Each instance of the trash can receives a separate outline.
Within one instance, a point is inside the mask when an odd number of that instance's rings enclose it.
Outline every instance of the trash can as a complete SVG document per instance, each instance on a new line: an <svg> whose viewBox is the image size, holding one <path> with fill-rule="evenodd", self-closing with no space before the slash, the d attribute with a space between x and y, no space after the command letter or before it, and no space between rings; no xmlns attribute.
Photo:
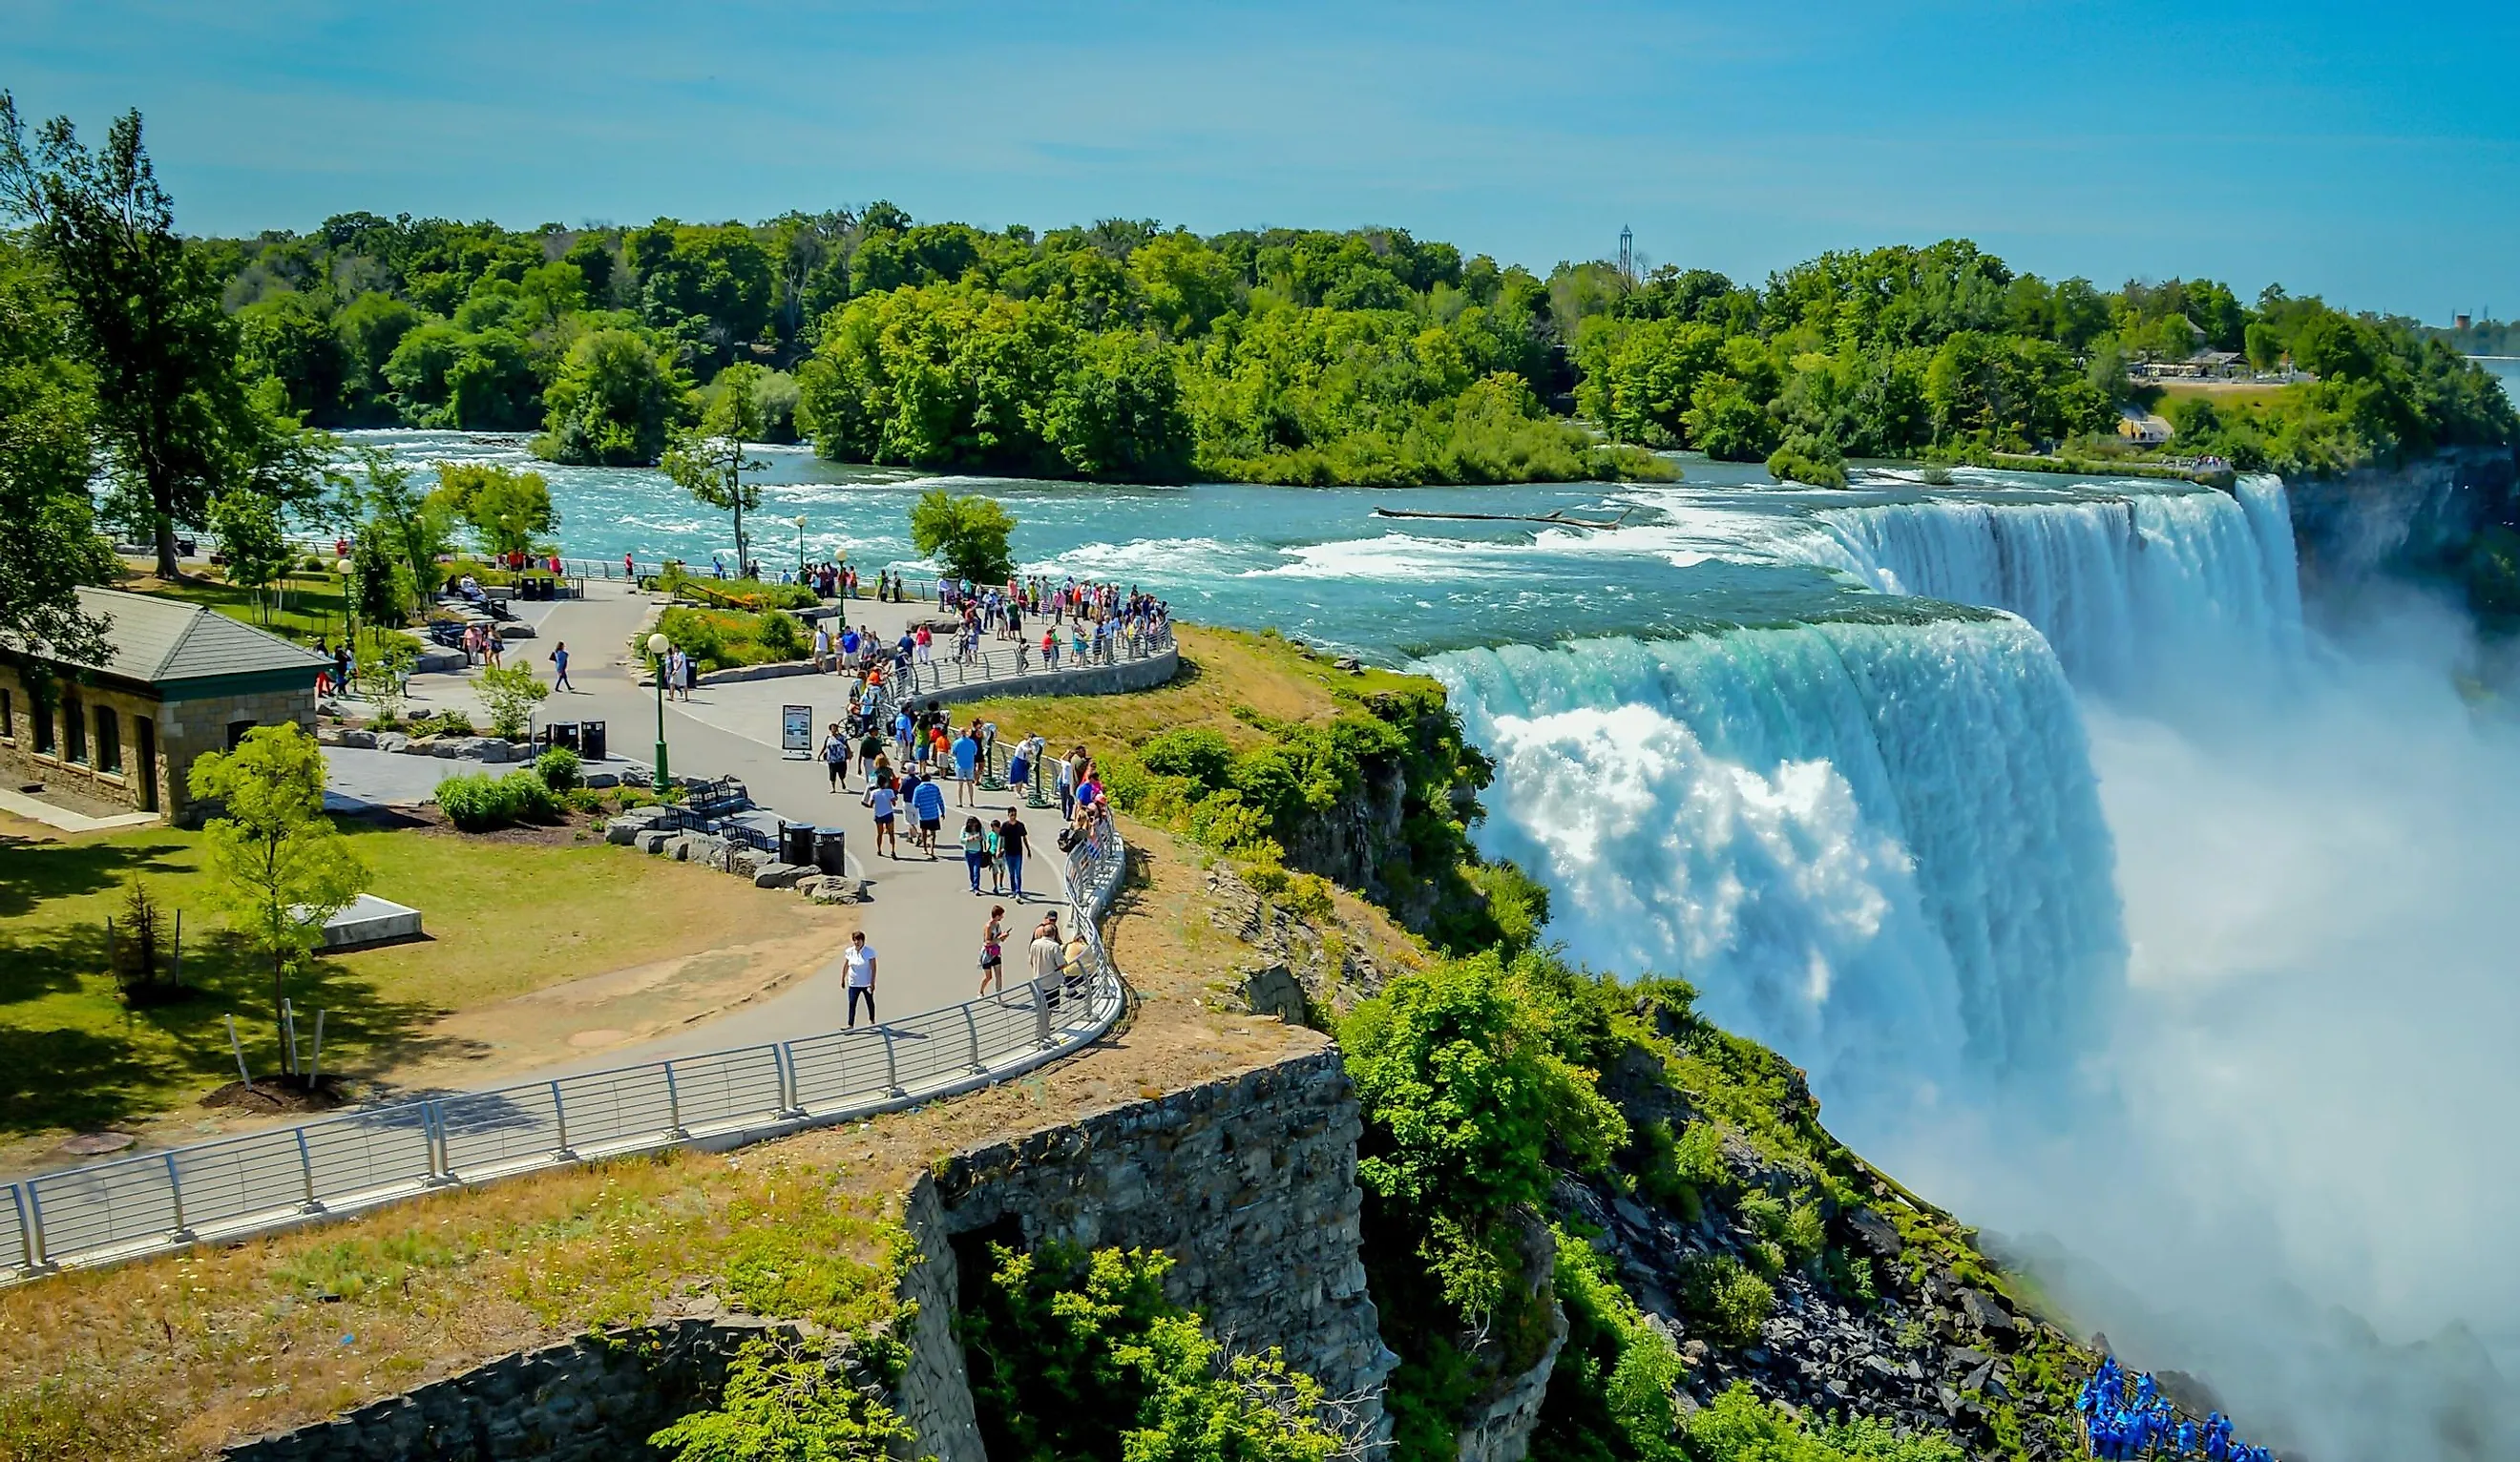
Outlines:
<svg viewBox="0 0 2520 1462"><path fill-rule="evenodd" d="M780 861L797 866L813 866L814 863L816 829L812 824L799 822L791 823L783 820L780 824Z"/></svg>
<svg viewBox="0 0 2520 1462"><path fill-rule="evenodd" d="M564 747L574 751L578 749L579 743L578 727L575 723L561 722L546 725L542 730L542 738L547 747Z"/></svg>
<svg viewBox="0 0 2520 1462"><path fill-rule="evenodd" d="M836 827L821 827L814 830L813 864L824 873L837 875L846 873L844 853L844 829Z"/></svg>
<svg viewBox="0 0 2520 1462"><path fill-rule="evenodd" d="M606 724L603 720L589 720L578 723L578 748L582 759L588 761L602 761L608 758Z"/></svg>

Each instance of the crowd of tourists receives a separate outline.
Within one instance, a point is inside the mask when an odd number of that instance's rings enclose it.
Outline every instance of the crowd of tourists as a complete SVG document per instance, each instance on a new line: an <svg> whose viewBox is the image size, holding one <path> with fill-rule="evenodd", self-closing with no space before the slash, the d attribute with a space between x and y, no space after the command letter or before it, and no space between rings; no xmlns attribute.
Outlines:
<svg viewBox="0 0 2520 1462"><path fill-rule="evenodd" d="M959 725L936 701L920 708L904 704L885 725L829 723L820 753L832 794L849 792L853 768L874 824L872 857L941 859L939 844L952 810L965 810L956 843L972 897L1031 902L1023 877L1039 835L1022 815L1037 793L1046 801L1055 794L1059 817L1055 845L1062 855L1107 831L1111 811L1099 769L1083 745L1056 755L1039 733L1022 737L1002 748L996 724L976 716ZM1081 928L1062 935L1055 907L1033 928L1023 958L1035 997L1054 1012L1063 998L1080 998L1089 974L1090 946ZM1005 998L1005 969L1010 933L1005 903L991 904L978 938L979 995ZM861 1000L873 1021L875 958L855 937L844 971L852 1027ZM1006 801L996 816L982 802L983 783L1003 765Z"/></svg>
<svg viewBox="0 0 2520 1462"><path fill-rule="evenodd" d="M2111 1354L2083 1386L2077 1399L2092 1456L2115 1462L2125 1459L2200 1457L2212 1462L2274 1462L2271 1449L2239 1440L2232 1423L2217 1410L2201 1422L2178 1415L2149 1373L2128 1373Z"/></svg>

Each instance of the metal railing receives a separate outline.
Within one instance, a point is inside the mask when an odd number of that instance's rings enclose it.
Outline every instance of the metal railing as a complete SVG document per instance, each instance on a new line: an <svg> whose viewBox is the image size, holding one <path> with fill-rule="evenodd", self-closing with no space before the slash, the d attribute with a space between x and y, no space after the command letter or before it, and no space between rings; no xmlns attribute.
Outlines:
<svg viewBox="0 0 2520 1462"><path fill-rule="evenodd" d="M1126 850L1105 826L1068 858L1069 908L1088 950L1064 992L1018 985L1004 998L985 997L867 1028L362 1110L301 1124L33 1175L0 1189L0 1283L63 1268L112 1263L209 1239L229 1240L289 1226L314 1216L349 1214L440 1188L694 1141L744 1142L937 1099L1016 1076L1100 1039L1124 1008L1125 992L1097 927L1118 882Z"/></svg>
<svg viewBox="0 0 2520 1462"><path fill-rule="evenodd" d="M1175 642L1169 621L1146 631L1111 635L1100 650L1092 649L1083 657L1063 653L1056 667L1046 663L1036 650L1021 654L1011 648L984 650L971 657L953 656L892 667L878 692L875 709L879 719L888 722L903 701L937 690L1031 677L1061 674L1155 657L1173 649Z"/></svg>

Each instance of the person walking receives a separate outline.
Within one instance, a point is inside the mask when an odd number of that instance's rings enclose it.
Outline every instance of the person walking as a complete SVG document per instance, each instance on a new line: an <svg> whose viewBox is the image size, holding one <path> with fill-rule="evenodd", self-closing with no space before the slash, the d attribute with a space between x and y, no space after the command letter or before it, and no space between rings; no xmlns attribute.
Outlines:
<svg viewBox="0 0 2520 1462"><path fill-rule="evenodd" d="M899 856L894 822L897 813L898 793L885 779L874 778L864 799L874 814L876 856L885 856L887 848L891 857L897 860Z"/></svg>
<svg viewBox="0 0 2520 1462"><path fill-rule="evenodd" d="M821 749L822 758L826 763L829 779L829 789L832 794L847 790L845 781L850 754L850 747L839 723L829 723L829 731Z"/></svg>
<svg viewBox="0 0 2520 1462"><path fill-rule="evenodd" d="M967 867L970 891L974 897L981 895L981 874L988 862L987 835L977 816L968 816L962 832L960 846Z"/></svg>
<svg viewBox="0 0 2520 1462"><path fill-rule="evenodd" d="M940 780L932 775L920 777L911 790L910 801L919 820L919 845L925 851L928 861L936 860L936 842L945 812L945 795Z"/></svg>
<svg viewBox="0 0 2520 1462"><path fill-rule="evenodd" d="M1057 912L1054 908L1036 929L1028 953L1028 972L1037 1001L1055 1012L1058 1003L1064 949L1060 939Z"/></svg>
<svg viewBox="0 0 2520 1462"><path fill-rule="evenodd" d="M869 1025L877 1025L876 991L878 971L878 954L876 949L868 944L863 930L852 931L849 948L842 954L844 984L847 994L846 1028L856 1028L858 1006L863 998Z"/></svg>
<svg viewBox="0 0 2520 1462"><path fill-rule="evenodd" d="M1003 896L1006 892L1006 870L1002 830L1002 822L998 820L991 820L985 833L986 865L991 875L992 895Z"/></svg>
<svg viewBox="0 0 2520 1462"><path fill-rule="evenodd" d="M983 932L979 963L980 975L978 995L989 996L993 989L1002 1002L1004 998L1003 979L1004 969L1003 947L1009 932L1003 921L1005 909L1003 905L992 905Z"/></svg>
<svg viewBox="0 0 2520 1462"><path fill-rule="evenodd" d="M1025 901L1022 879L1024 862L1028 847L1028 831L1015 809L1011 806L1007 817L1001 824L1000 831L1002 853L1001 860L1005 864L1010 895L1018 902Z"/></svg>
<svg viewBox="0 0 2520 1462"><path fill-rule="evenodd" d="M564 641L555 642L555 646L548 658L555 668L554 689L574 692L575 688L568 681L567 668L569 658Z"/></svg>

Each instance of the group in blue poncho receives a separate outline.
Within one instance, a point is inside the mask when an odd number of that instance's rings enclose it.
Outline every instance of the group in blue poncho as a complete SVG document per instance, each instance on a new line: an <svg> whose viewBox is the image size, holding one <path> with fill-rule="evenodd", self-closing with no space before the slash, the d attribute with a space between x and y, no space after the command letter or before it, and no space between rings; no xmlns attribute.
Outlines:
<svg viewBox="0 0 2520 1462"><path fill-rule="evenodd" d="M2237 1440L2231 1422L2216 1410L2202 1424L2177 1414L2149 1373L2128 1373L2111 1354L2083 1387L2077 1398L2091 1456L2113 1462L2125 1459L2202 1457L2211 1462L2274 1462L2272 1450Z"/></svg>

